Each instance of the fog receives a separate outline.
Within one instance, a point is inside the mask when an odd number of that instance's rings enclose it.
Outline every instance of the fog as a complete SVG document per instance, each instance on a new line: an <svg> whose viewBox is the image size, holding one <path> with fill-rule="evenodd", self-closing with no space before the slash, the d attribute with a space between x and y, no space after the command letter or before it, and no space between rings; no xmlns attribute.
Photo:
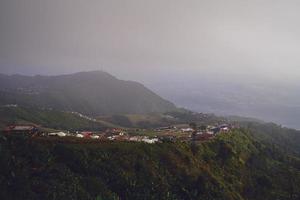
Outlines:
<svg viewBox="0 0 300 200"><path fill-rule="evenodd" d="M252 116L294 127L299 128L300 112L299 94L300 62L300 33L299 18L300 2L296 0L188 0L184 1L180 0L91 0L87 1L79 0L0 0L0 73L15 74L58 74L94 70L104 70L122 79L136 80L143 83L164 97L170 99L178 105L199 111Z"/></svg>

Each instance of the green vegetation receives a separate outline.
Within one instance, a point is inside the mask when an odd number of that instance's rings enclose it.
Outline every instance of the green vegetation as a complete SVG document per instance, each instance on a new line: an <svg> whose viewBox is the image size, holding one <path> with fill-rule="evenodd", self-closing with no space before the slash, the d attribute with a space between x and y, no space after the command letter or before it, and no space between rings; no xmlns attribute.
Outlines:
<svg viewBox="0 0 300 200"><path fill-rule="evenodd" d="M62 142L59 138L55 140L47 140L36 138L29 138L0 136L0 199L92 199L113 200L117 199L132 200L164 199L174 200L178 199L203 200L295 200L300 198L300 160L294 155L283 152L277 145L269 145L263 141L253 137L247 129L240 129L227 134L223 134L212 140L197 144L192 153L190 143L165 143L150 145L141 143L117 142L90 143L86 144Z"/></svg>
<svg viewBox="0 0 300 200"><path fill-rule="evenodd" d="M199 127L206 128L207 125L211 125L221 123L229 122L231 121L223 117L218 117L212 114L195 113L187 110L182 109L178 109L178 110L170 112L162 113L137 114L126 114L110 115L106 116L98 117L99 120L103 121L124 127L133 127L147 129L152 128L163 127L167 127L171 125L178 125L185 124L185 126L191 123L196 123Z"/></svg>
<svg viewBox="0 0 300 200"><path fill-rule="evenodd" d="M71 113L57 111L51 110L42 110L30 108L26 108L20 107L12 108L0 107L0 129L2 129L6 126L10 124L19 123L31 123L39 125L47 128L65 130L101 130L106 127L110 126L110 124L103 122L96 122L85 119Z"/></svg>
<svg viewBox="0 0 300 200"><path fill-rule="evenodd" d="M224 121L224 119L211 115L199 114L192 114L186 110L186 114L180 114L183 112L175 112L164 114L155 113L147 114L118 114L102 117L98 117L96 122L78 116L69 112L65 112L51 109L39 109L32 107L21 106L15 107L6 107L2 106L0 109L0 130L9 124L18 123L32 123L46 128L66 130L100 130L106 127L113 127L136 128L148 129L186 123L190 120L197 122L201 121L200 126L202 122L206 124L211 123L215 123Z"/></svg>
<svg viewBox="0 0 300 200"><path fill-rule="evenodd" d="M97 118L100 120L115 124L123 127L127 127L146 128L153 128L157 127L170 126L170 124L174 124L179 123L182 121L180 119L176 119L171 116L159 113L151 113L149 114L121 114L109 116L101 117Z"/></svg>
<svg viewBox="0 0 300 200"><path fill-rule="evenodd" d="M270 145L274 145L274 144L278 146L285 151L290 153L292 152L296 154L300 155L300 131L298 131L294 129L284 128L278 125L271 123L266 124L254 122L250 122L248 123L242 124L240 123L242 126L250 130L251 130L251 134L258 139L263 141L269 144Z"/></svg>

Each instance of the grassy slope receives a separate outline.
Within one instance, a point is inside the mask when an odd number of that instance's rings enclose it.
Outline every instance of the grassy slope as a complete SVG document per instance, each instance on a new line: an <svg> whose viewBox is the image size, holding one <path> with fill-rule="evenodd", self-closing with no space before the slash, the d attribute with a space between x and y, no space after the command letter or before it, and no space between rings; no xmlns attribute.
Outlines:
<svg viewBox="0 0 300 200"><path fill-rule="evenodd" d="M4 138L0 139L1 143L0 154L0 182L1 186L0 199L102 199L108 200L113 199L128 199L132 200L151 199L189 199L194 200L198 199L243 200L299 199L300 191L300 163L298 158L290 157L274 147L266 145L254 139L247 131L239 130L227 135L222 135L214 140L202 143L192 148L188 143L168 143L149 145L138 143L119 143L81 144L67 143L63 144L59 141L31 140Z"/></svg>
<svg viewBox="0 0 300 200"><path fill-rule="evenodd" d="M111 125L111 124L104 122L95 122L87 120L75 115L70 113L51 110L43 110L24 108L20 107L14 108L10 108L0 107L0 128L2 129L7 125L13 123L33 123L47 128L67 130L99 130Z"/></svg>
<svg viewBox="0 0 300 200"><path fill-rule="evenodd" d="M151 128L161 127L173 125L185 124L189 124L190 122L194 122L201 126L203 124L207 125L211 125L217 123L223 123L231 121L223 117L218 117L214 115L210 114L194 113L190 111L184 110L180 110L172 112L168 112L164 114L159 113L141 114L130 114L103 116L97 119L108 122L119 125L125 127Z"/></svg>

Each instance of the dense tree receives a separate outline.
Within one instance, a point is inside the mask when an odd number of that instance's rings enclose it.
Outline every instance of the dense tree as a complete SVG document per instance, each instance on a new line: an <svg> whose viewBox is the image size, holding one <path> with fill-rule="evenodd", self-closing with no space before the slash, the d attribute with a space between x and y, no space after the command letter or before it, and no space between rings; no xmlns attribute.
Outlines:
<svg viewBox="0 0 300 200"><path fill-rule="evenodd" d="M271 200L275 199L294 200L299 199L300 191L300 162L298 157L254 138L248 130L236 130L229 134L222 134L213 140L196 144L197 148L191 151L189 144L180 142L149 145L141 143L117 142L89 143L81 142L74 143L66 139L58 139L47 140L40 138L29 138L6 136L0 136L0 199L96 199L115 200L120 199L139 200L143 199L182 200L188 199L195 200L199 199L228 200Z"/></svg>

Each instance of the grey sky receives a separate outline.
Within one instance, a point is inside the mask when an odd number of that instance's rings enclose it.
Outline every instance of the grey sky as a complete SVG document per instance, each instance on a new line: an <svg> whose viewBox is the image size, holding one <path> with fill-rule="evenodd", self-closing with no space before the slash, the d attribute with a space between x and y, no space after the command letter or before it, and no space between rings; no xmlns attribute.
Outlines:
<svg viewBox="0 0 300 200"><path fill-rule="evenodd" d="M299 128L300 112L300 94L299 84L300 74L300 0L294 0L0 0L0 73L41 74L56 74L95 70L106 70L119 78L139 81L159 94L180 106L203 112L213 112L219 114L234 114L257 117Z"/></svg>
<svg viewBox="0 0 300 200"><path fill-rule="evenodd" d="M0 0L0 73L55 74L86 70L103 69L122 77L137 80L151 77L159 73L165 76L170 72L177 74L198 74L220 72L228 77L236 75L244 77L265 77L277 80L287 79L291 80L300 78L300 11L300 1L293 0L164 0L38 0Z"/></svg>

